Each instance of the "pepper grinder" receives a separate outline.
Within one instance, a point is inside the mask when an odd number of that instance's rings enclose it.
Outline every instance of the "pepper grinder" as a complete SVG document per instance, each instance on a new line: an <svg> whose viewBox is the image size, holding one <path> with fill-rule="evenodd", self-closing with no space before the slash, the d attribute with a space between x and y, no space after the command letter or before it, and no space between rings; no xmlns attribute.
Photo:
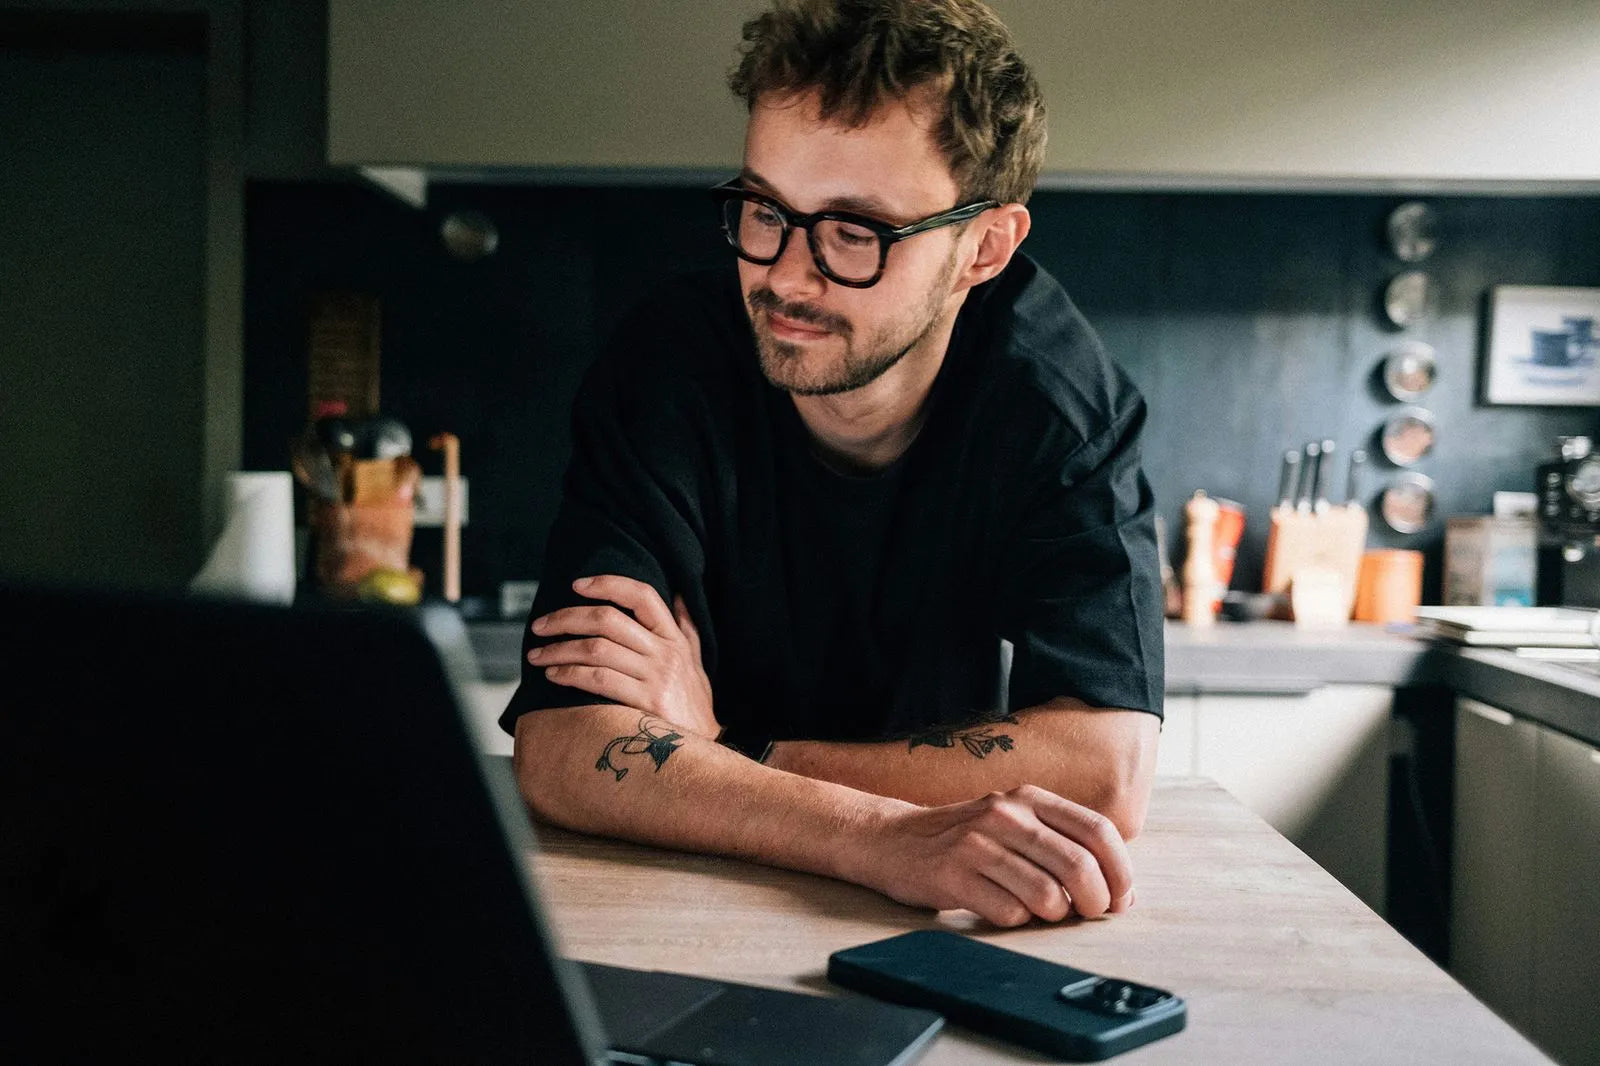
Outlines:
<svg viewBox="0 0 1600 1066"><path fill-rule="evenodd" d="M1220 506L1202 490L1197 490L1185 505L1187 549L1183 570L1183 622L1193 625L1208 626L1216 622L1213 608L1217 583L1214 554L1214 533Z"/></svg>

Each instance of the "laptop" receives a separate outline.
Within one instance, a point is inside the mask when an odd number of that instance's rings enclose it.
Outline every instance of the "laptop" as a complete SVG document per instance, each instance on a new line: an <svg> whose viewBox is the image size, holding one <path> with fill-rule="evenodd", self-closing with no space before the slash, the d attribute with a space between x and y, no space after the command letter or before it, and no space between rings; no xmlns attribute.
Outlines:
<svg viewBox="0 0 1600 1066"><path fill-rule="evenodd" d="M940 1016L855 995L817 996L666 973L575 963L559 957L526 866L535 840L505 757L479 755L457 686L477 671L460 617L447 609L289 607L106 590L0 587L0 1000L9 1016L5 1044L37 1061L329 1061L762 1064L905 1064L919 1056L942 1025Z"/></svg>

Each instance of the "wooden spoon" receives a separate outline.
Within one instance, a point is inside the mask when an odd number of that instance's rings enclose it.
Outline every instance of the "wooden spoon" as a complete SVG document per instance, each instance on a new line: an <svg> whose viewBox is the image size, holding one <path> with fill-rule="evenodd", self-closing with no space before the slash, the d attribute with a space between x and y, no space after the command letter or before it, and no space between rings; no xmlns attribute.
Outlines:
<svg viewBox="0 0 1600 1066"><path fill-rule="evenodd" d="M444 521L444 597L447 602L456 603L460 601L460 530L461 524L459 446L459 439L451 433L439 433L430 440L429 449L444 451L444 465L445 512Z"/></svg>

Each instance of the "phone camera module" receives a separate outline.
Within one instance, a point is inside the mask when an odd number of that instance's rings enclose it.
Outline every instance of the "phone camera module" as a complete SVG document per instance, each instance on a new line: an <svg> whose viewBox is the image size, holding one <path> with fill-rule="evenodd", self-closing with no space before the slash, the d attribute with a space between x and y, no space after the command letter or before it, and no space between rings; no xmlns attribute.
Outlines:
<svg viewBox="0 0 1600 1066"><path fill-rule="evenodd" d="M1165 1002L1171 996L1161 990L1113 979L1102 979L1087 988L1069 986L1062 990L1062 997L1107 1014L1123 1016L1138 1015Z"/></svg>
<svg viewBox="0 0 1600 1066"><path fill-rule="evenodd" d="M1135 989L1126 983L1109 981L1100 982L1092 995L1103 1008L1119 1013L1125 1013L1138 1007L1134 1001Z"/></svg>

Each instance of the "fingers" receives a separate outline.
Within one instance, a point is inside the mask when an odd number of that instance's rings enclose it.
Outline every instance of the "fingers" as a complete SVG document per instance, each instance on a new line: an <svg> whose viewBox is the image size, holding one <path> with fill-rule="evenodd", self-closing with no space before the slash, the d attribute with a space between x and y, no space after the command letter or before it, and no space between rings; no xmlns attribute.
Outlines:
<svg viewBox="0 0 1600 1066"><path fill-rule="evenodd" d="M1062 921L1072 913L1076 897L1069 898L1069 891L1059 879L1034 862L1016 852L997 846L993 855L981 871L986 879L1004 890L1012 899L1013 910L1001 912L999 921L988 915L983 915L996 925L1020 925L1035 916L1050 922ZM1020 908L1020 917L1015 911Z"/></svg>
<svg viewBox="0 0 1600 1066"><path fill-rule="evenodd" d="M1012 928L1026 924L1035 916L1028 906L1020 901L1014 892L982 874L977 874L964 888L963 897L966 901L962 905L996 927ZM1059 886L1055 886L1056 895L1062 894Z"/></svg>
<svg viewBox="0 0 1600 1066"><path fill-rule="evenodd" d="M577 579L573 584L574 590L591 599L607 600L629 610L642 626L659 637L673 639L679 635L678 626L659 593L649 584L619 575L601 575Z"/></svg>
<svg viewBox="0 0 1600 1066"><path fill-rule="evenodd" d="M1042 870L1064 888L1075 912L1086 918L1126 910L1133 885L1131 864L1125 844L1110 821L1099 813L1035 786L1022 786L1005 794L995 793L971 802L979 831L1032 867ZM997 873L992 859L984 871L1009 887L1018 888L1020 897L1031 906L1040 897L1035 877L1022 880Z"/></svg>
<svg viewBox="0 0 1600 1066"><path fill-rule="evenodd" d="M603 637L639 655L651 655L657 648L656 638L640 623L615 607L607 604L572 607L554 611L535 620L531 627L536 634L547 637L566 635Z"/></svg>
<svg viewBox="0 0 1600 1066"><path fill-rule="evenodd" d="M584 665L605 667L640 681L649 681L649 658L604 637L586 637L577 639L559 641L530 650L527 657L531 664L545 668L567 665Z"/></svg>
<svg viewBox="0 0 1600 1066"><path fill-rule="evenodd" d="M1108 892L1108 902L1121 901L1133 888L1133 870L1126 844L1110 819L1093 810L1035 786L1023 786L1014 792L1018 799L1026 803L1043 823L1084 848L1093 856ZM1086 913L1080 905L1079 912Z"/></svg>
<svg viewBox="0 0 1600 1066"><path fill-rule="evenodd" d="M1126 896L1119 900L1115 900L1110 908L1109 913L1123 913L1131 909L1136 902L1137 894L1136 888L1129 890Z"/></svg>
<svg viewBox="0 0 1600 1066"><path fill-rule="evenodd" d="M649 692L642 683L633 678L606 667L579 665L560 665L546 670L547 677L555 683L573 688L635 708L648 706Z"/></svg>
<svg viewBox="0 0 1600 1066"><path fill-rule="evenodd" d="M1097 917L1106 912L1117 897L1111 892L1107 879L1094 854L1085 847L1048 826L1024 807L1007 812L995 820L1002 826L995 831L997 840L1011 850L1011 858L1046 877L1070 898L1071 909L1083 917ZM1019 890L1018 895L1031 906L1041 893L1032 879L1013 878L1021 889L1032 890L1032 897ZM1065 913L1053 916L1036 910L1040 917L1058 921ZM1012 888L1012 880L1000 882Z"/></svg>

